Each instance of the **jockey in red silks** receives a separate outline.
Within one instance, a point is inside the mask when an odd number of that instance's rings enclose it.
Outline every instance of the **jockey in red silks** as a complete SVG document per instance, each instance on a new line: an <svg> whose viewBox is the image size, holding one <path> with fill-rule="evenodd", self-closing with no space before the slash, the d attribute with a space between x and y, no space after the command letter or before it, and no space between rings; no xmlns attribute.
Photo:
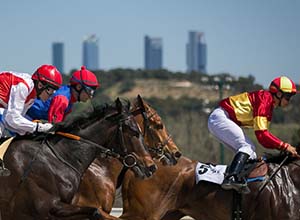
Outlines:
<svg viewBox="0 0 300 220"><path fill-rule="evenodd" d="M32 76L26 73L20 73L5 71L0 73L0 136L1 138L5 129L21 135L28 133L41 132L47 132L52 128L52 124L48 123L43 124L30 121L24 117L27 111L33 103L35 98L37 97L43 100L47 100L57 89L59 89L62 83L62 77L59 71L53 65L42 65L34 72ZM3 161L1 161L0 172L6 169L4 166Z"/></svg>
<svg viewBox="0 0 300 220"><path fill-rule="evenodd" d="M93 97L95 91L99 86L98 80L94 73L88 70L83 66L82 66L80 70L74 72L70 80L70 84L63 86L45 102L38 99L35 100L34 105L28 110L27 115L32 119L41 119L56 123L63 121L67 114L71 113L73 104L80 101L85 102Z"/></svg>
<svg viewBox="0 0 300 220"><path fill-rule="evenodd" d="M268 91L262 90L251 92L247 92L226 98L219 103L219 107L214 110L210 115L208 121L208 127L211 133L228 147L232 150L236 152L236 154L228 170L222 185L222 188L227 190L232 189L239 191L243 191L242 189L250 190L246 186L246 181L237 179L237 176L242 170L248 159L256 159L255 146L251 140L247 137L241 127L253 127L257 139L260 144L265 147L289 152L294 157L300 157L297 153L296 148L278 138L269 132L269 124L272 118L272 114L274 107L286 107L289 103L290 99L296 94L296 87L294 82L287 77L282 76L274 79L271 83Z"/></svg>

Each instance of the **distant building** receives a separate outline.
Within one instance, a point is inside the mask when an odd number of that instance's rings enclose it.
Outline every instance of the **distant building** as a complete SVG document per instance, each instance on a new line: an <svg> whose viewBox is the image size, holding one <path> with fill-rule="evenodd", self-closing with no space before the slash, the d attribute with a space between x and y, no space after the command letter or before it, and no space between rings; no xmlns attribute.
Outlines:
<svg viewBox="0 0 300 220"><path fill-rule="evenodd" d="M144 48L145 56L144 54L145 62L145 69L150 70L155 70L162 69L163 61L162 55L163 51L162 46L163 46L162 39L160 38L152 38L148 36L145 36L144 41Z"/></svg>
<svg viewBox="0 0 300 220"><path fill-rule="evenodd" d="M56 42L52 44L52 64L62 73L64 73L64 43L60 42Z"/></svg>
<svg viewBox="0 0 300 220"><path fill-rule="evenodd" d="M204 34L205 33L201 32L190 31L188 37L188 41L186 49L187 67L187 72L191 72L194 71L204 73L206 73L207 55L207 48L206 44L204 40Z"/></svg>
<svg viewBox="0 0 300 220"><path fill-rule="evenodd" d="M98 38L94 35L90 35L85 38L83 42L83 65L86 66L87 69L92 70L98 70L99 68L99 57Z"/></svg>

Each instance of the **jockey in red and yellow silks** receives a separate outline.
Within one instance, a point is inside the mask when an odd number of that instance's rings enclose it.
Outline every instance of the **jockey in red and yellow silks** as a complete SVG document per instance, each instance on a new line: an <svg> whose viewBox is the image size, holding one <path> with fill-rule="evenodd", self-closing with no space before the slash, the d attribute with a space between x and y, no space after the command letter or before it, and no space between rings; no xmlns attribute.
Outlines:
<svg viewBox="0 0 300 220"><path fill-rule="evenodd" d="M271 134L268 130L269 124L272 118L272 114L274 106L273 103L273 98L272 94L268 91L261 90L259 91L251 92L247 92L234 96L225 99L220 102L220 106L229 114L230 119L240 126L248 127L252 127L254 129L256 137L260 144L267 148L273 148L282 149L283 143L280 139Z"/></svg>
<svg viewBox="0 0 300 220"><path fill-rule="evenodd" d="M234 189L238 191L247 186L244 181L238 179L237 176L243 168L248 158L254 159L257 157L255 151L255 146L251 140L247 137L241 127L252 127L258 140L264 147L288 151L293 157L299 157L295 148L289 144L282 141L270 133L268 129L274 107L284 107L288 105L291 97L296 94L296 87L294 82L285 76L274 79L271 83L268 91L262 90L251 92L247 92L233 96L231 96L221 101L218 108L211 113L208 120L208 127L211 133L227 146L229 147L237 153L234 158L229 169L223 184L222 183L222 188L227 189Z"/></svg>

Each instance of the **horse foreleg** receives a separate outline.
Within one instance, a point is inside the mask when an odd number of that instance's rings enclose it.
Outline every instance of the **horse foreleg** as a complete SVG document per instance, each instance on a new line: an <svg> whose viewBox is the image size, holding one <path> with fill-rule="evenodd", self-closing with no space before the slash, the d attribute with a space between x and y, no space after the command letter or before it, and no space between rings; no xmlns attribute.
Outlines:
<svg viewBox="0 0 300 220"><path fill-rule="evenodd" d="M105 211L100 208L98 208L98 210L100 214L101 215L103 220L117 220L120 219L116 217L109 214Z"/></svg>
<svg viewBox="0 0 300 220"><path fill-rule="evenodd" d="M87 207L82 207L68 204L61 202L57 202L53 208L51 208L50 213L51 217L55 217L55 219L68 220L80 220L84 219L95 220L104 220L101 215L97 208Z"/></svg>

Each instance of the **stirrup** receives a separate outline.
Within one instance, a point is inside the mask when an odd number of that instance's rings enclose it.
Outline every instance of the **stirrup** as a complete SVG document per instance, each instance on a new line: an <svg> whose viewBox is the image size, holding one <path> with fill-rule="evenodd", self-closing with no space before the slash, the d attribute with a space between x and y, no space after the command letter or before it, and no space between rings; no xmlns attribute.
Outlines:
<svg viewBox="0 0 300 220"><path fill-rule="evenodd" d="M234 176L230 176L232 177L225 178L222 184L221 185L222 189L227 190L234 190L238 192L238 193L247 194L251 192L248 186L246 181L237 181L235 177Z"/></svg>

